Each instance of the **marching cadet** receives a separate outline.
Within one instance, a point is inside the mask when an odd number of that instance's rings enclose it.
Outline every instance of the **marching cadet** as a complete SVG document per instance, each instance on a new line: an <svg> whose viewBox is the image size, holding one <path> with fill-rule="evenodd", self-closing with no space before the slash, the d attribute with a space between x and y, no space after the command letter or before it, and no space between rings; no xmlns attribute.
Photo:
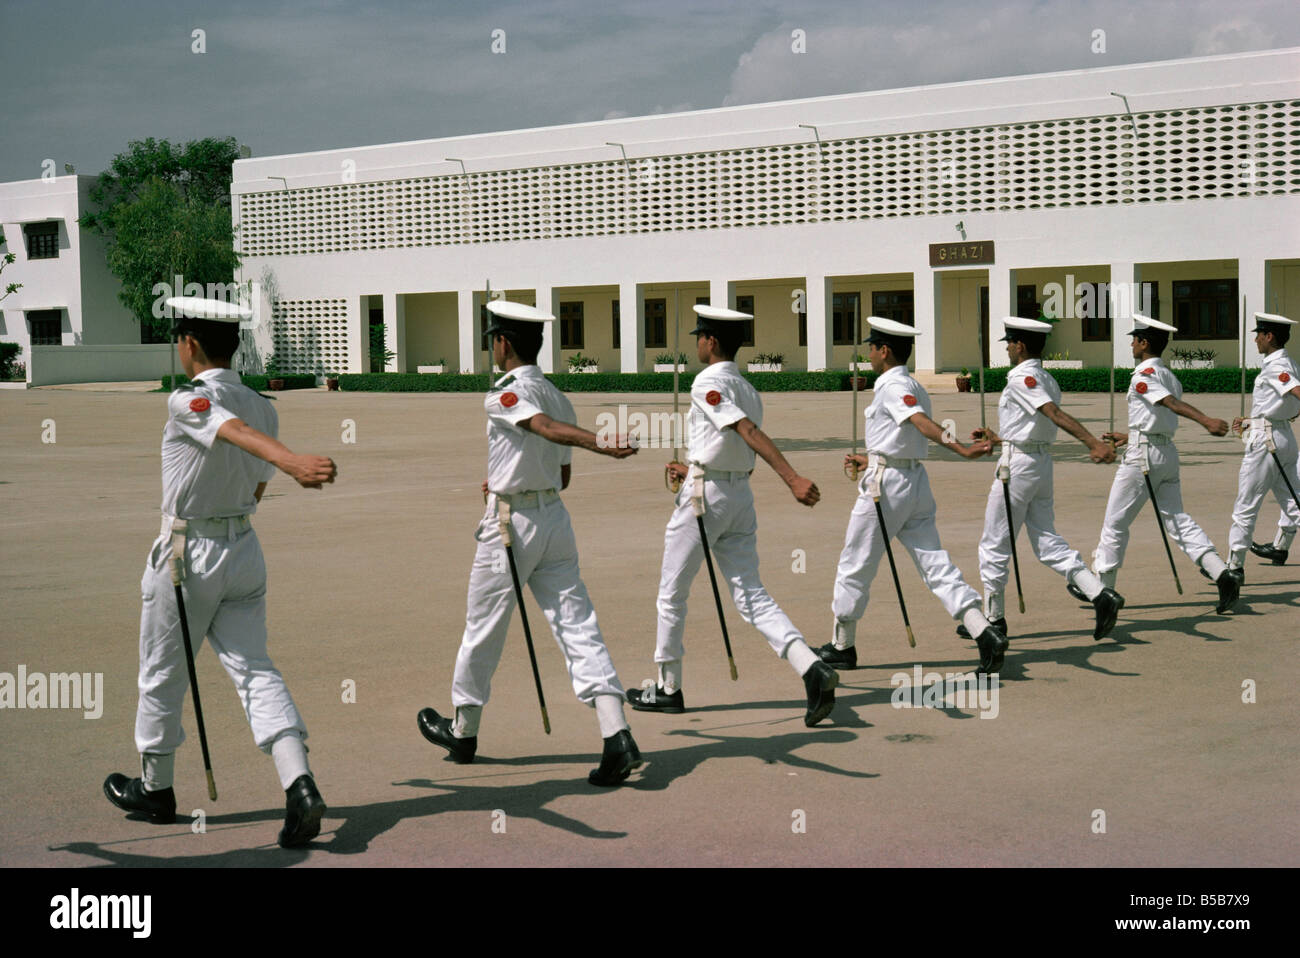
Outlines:
<svg viewBox="0 0 1300 958"><path fill-rule="evenodd" d="M1233 430L1241 435L1246 448L1239 474L1239 490L1234 507L1229 538L1229 565L1240 584L1244 581L1244 559L1247 549L1251 547L1254 528L1265 494L1271 489L1282 511L1281 528L1271 551L1267 553L1257 546L1254 551L1278 564L1285 561L1290 542L1300 521L1300 505L1294 500L1300 485L1297 446L1290 421L1300 414L1300 369L1284 348L1297 321L1275 314L1256 313L1255 344L1263 359L1254 387L1251 416L1246 419L1234 418ZM1283 531L1289 527L1289 536Z"/></svg>
<svg viewBox="0 0 1300 958"><path fill-rule="evenodd" d="M1096 610L1095 639L1103 639L1113 628L1124 601L1117 593L1104 587L1080 557L1054 529L1053 461L1050 449L1060 427L1086 445L1093 463L1114 462L1114 447L1091 434L1080 422L1059 408L1062 393L1056 381L1042 366L1041 355L1052 324L1032 319L1009 317L1004 319L1008 357L1012 365L998 407L1000 436L987 429L975 429L972 438L1002 442L1001 456L987 502L984 530L979 546L980 569L984 587L984 613L1003 634L1008 636L1004 597L1011 557L1008 529L1008 494L1013 528L1025 525L1032 552L1043 563L1075 585ZM959 626L958 634L970 639L966 626Z"/></svg>
<svg viewBox="0 0 1300 958"><path fill-rule="evenodd" d="M1181 400L1182 385L1160 357L1176 327L1135 313L1132 348L1135 365L1127 395L1129 430L1127 436L1110 432L1102 437L1127 448L1112 485L1098 547L1094 553L1093 571L1108 589L1113 589L1128 545L1131 525L1149 497L1154 497L1160 521L1178 545L1218 587L1217 611L1224 614L1238 599L1241 582L1228 569L1205 533L1183 509L1179 471L1181 462L1173 439L1180 415L1194 421L1215 436L1227 435L1228 422L1213 418ZM1077 598L1087 598L1071 585L1071 594Z"/></svg>
<svg viewBox="0 0 1300 958"><path fill-rule="evenodd" d="M265 563L251 517L277 467L307 489L333 482L338 471L330 458L295 454L277 441L278 419L271 402L246 386L229 366L239 344L239 320L252 317L247 309L220 301L183 297L166 301L179 315L173 327L180 362L190 382L171 391L162 443L162 525L142 578L139 691L135 738L143 762L141 779L114 773L104 782L104 793L115 806L163 824L175 822L174 754L183 741L182 704L188 682L180 615L170 566L175 561L183 578L184 609L197 652L205 636L238 689L257 746L272 757L286 796L286 819L277 841L285 848L306 844L318 834L325 806L306 761L306 728L282 677L267 654Z"/></svg>
<svg viewBox="0 0 1300 958"><path fill-rule="evenodd" d="M932 419L929 393L906 371L917 331L912 326L871 315L868 358L877 376L872 404L865 410L864 440L868 455L846 455L845 463L867 470L859 482L860 494L851 514L835 580L832 608L834 619L832 641L817 650L823 661L837 668L857 668L856 625L866 611L871 584L886 548L886 536L897 539L907 549L927 585L953 617L975 636L980 653L979 672L998 672L1007 649L1007 639L984 614L979 595L965 582L941 544L935 521L936 505L923 462L928 453L927 440L938 443L969 460L991 453L992 441L982 438L969 446L946 438L940 426Z"/></svg>
<svg viewBox="0 0 1300 958"><path fill-rule="evenodd" d="M689 468L675 462L667 467L673 479L685 479L666 530L658 600L658 622L654 658L659 672L655 686L628 693L634 710L673 713L684 711L683 683L684 633L688 594L705 555L698 515L722 576L731 585L733 602L744 621L760 631L774 651L803 678L808 703L804 723L811 728L832 712L838 675L822 663L764 587L759 577L756 541L757 519L749 480L757 455L762 457L784 481L797 501L812 508L821 496L815 483L799 475L761 429L763 404L755 388L740 374L734 358L743 340L744 324L752 315L711 305L696 305L697 358L707 366L692 382L688 426Z"/></svg>
<svg viewBox="0 0 1300 958"><path fill-rule="evenodd" d="M465 627L454 670L452 689L453 720L427 707L418 713L418 729L429 741L446 749L455 763L473 762L482 710L489 700L491 679L501 657L516 599L512 573L503 560L510 549L520 585L529 584L565 657L574 691L580 701L594 708L603 740L602 760L587 778L594 785L615 786L643 763L623 713L624 694L580 573L575 536L559 491L569 486L573 445L621 460L637 452L621 436L613 446L599 443L596 435L576 426L573 405L543 374L535 362L542 343L543 324L555 318L532 306L496 300L486 305L492 317L485 333L492 338L494 362L505 371L486 396L488 451L487 508L475 534L478 545L470 576ZM510 541L501 533L508 526Z"/></svg>

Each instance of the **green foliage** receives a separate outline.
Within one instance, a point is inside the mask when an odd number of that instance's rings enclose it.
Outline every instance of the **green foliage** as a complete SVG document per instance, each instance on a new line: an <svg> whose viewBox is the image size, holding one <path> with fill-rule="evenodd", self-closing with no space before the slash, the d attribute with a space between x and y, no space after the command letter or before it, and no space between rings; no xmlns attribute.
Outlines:
<svg viewBox="0 0 1300 958"><path fill-rule="evenodd" d="M232 163L238 156L239 146L233 138L196 140L182 146L152 139L131 142L88 191L95 208L81 217L81 225L102 235L106 239L108 268L122 283L119 299L144 327L165 338L171 321L153 316L156 283L174 283L173 277L180 274L186 283L231 283L239 260L234 251L229 196ZM173 290L172 295L182 295L184 290Z"/></svg>
<svg viewBox="0 0 1300 958"><path fill-rule="evenodd" d="M784 358L784 354L774 353L758 353L748 362L755 364L764 364L779 365L783 364Z"/></svg>
<svg viewBox="0 0 1300 958"><path fill-rule="evenodd" d="M22 288L23 284L14 282L6 284L2 293L0 293L0 301L2 301L10 295ZM0 256L0 273L2 273L6 267L13 264L16 260L16 254L8 252ZM0 248L4 247L6 243L3 228L0 228Z"/></svg>
<svg viewBox="0 0 1300 958"><path fill-rule="evenodd" d="M1213 361L1217 356L1217 351L1206 348L1173 348L1171 351L1171 358L1175 360L1188 361Z"/></svg>
<svg viewBox="0 0 1300 958"><path fill-rule="evenodd" d="M282 374L275 377L285 379L285 390L295 389L314 388L316 384L316 377L311 374ZM243 384L257 391L262 392L268 391L271 376L258 374L242 374L240 378ZM161 391L170 391L169 376L164 376L161 380ZM177 385L182 385L190 381L183 375L176 375L175 380Z"/></svg>
<svg viewBox="0 0 1300 958"><path fill-rule="evenodd" d="M22 348L18 343L0 342L0 381L10 381L18 378L17 373L18 367L17 360Z"/></svg>
<svg viewBox="0 0 1300 958"><path fill-rule="evenodd" d="M489 387L489 377L485 374L468 374L446 373L439 375L424 375L417 373L368 373L364 374L341 374L339 378L339 391L398 392L474 392L485 393Z"/></svg>
<svg viewBox="0 0 1300 958"><path fill-rule="evenodd" d="M395 358L396 354L387 347L386 336L386 327L381 324L371 324L369 328L369 346L370 366L373 373L382 373L388 364Z"/></svg>
<svg viewBox="0 0 1300 958"><path fill-rule="evenodd" d="M568 358L567 362L569 370L574 371L589 368L598 368L598 362L595 358L583 356L580 352Z"/></svg>
<svg viewBox="0 0 1300 958"><path fill-rule="evenodd" d="M674 364L674 357L672 353L661 353L655 356L654 362L657 364ZM677 354L676 362L679 366L687 363L687 356L684 352Z"/></svg>

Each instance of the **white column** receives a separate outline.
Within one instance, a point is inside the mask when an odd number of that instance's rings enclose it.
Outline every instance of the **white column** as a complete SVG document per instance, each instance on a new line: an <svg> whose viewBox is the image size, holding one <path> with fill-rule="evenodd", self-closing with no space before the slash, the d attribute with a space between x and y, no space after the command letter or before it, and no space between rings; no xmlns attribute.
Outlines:
<svg viewBox="0 0 1300 958"><path fill-rule="evenodd" d="M1004 367L1009 365L1009 360L1000 338L1005 335L1004 317L1010 316L1015 312L1016 294L1016 270L993 265L989 266L989 297L988 350L990 367Z"/></svg>
<svg viewBox="0 0 1300 958"><path fill-rule="evenodd" d="M935 372L940 349L941 307L940 282L942 273L927 266L913 271L914 285L914 317L918 333L912 359L912 368L917 371Z"/></svg>
<svg viewBox="0 0 1300 958"><path fill-rule="evenodd" d="M1245 364L1247 368L1259 368L1263 360L1254 344L1254 313L1259 312L1273 312L1267 262L1261 257L1238 259L1238 297L1245 297L1246 313L1241 327L1244 331L1245 341ZM1223 365L1239 365L1241 361L1241 343L1239 339L1236 355ZM1292 342L1288 342L1288 353L1293 355L1300 346L1293 333ZM1237 308L1240 312L1241 305L1239 300Z"/></svg>
<svg viewBox="0 0 1300 958"><path fill-rule="evenodd" d="M807 320L807 368L811 371L827 370L833 366L833 325L832 321L833 281L826 276L810 275L805 278L806 290L805 304Z"/></svg>
<svg viewBox="0 0 1300 958"><path fill-rule="evenodd" d="M619 282L620 328L620 373L640 373L645 367L645 287L633 279ZM672 335L667 338L671 347Z"/></svg>
<svg viewBox="0 0 1300 958"><path fill-rule="evenodd" d="M458 347L458 371L463 372L482 372L487 370L485 353L481 348L481 334L475 290L462 290L457 291Z"/></svg>
<svg viewBox="0 0 1300 958"><path fill-rule="evenodd" d="M366 373L370 371L369 354L368 305L368 297L360 295L352 295L346 298L347 310L346 327L348 331L347 339L348 351L346 371ZM254 341L260 353L264 356L270 355L272 340L272 321L268 310L266 322L259 328L254 331Z"/></svg>
<svg viewBox="0 0 1300 958"><path fill-rule="evenodd" d="M386 345L395 355L393 359L386 367L385 371L396 372L407 372L406 343L405 302L403 297L394 292L384 292L383 297L383 310Z"/></svg>
<svg viewBox="0 0 1300 958"><path fill-rule="evenodd" d="M710 305L735 309L735 282L724 279L710 279Z"/></svg>
<svg viewBox="0 0 1300 958"><path fill-rule="evenodd" d="M543 341L538 357L538 365L544 373L567 372L561 363L560 346L560 337L558 327L559 320L557 316L556 321L544 324ZM553 302L553 288L539 285L535 291L535 305L539 310L554 315Z"/></svg>
<svg viewBox="0 0 1300 958"><path fill-rule="evenodd" d="M1137 268L1134 262L1110 263L1110 277L1107 307L1111 319L1112 341L1113 346L1112 363L1116 368L1132 368L1134 363L1129 332L1132 328L1132 313L1139 306L1132 293L1137 287ZM1073 304L1069 303L1070 312L1073 313Z"/></svg>

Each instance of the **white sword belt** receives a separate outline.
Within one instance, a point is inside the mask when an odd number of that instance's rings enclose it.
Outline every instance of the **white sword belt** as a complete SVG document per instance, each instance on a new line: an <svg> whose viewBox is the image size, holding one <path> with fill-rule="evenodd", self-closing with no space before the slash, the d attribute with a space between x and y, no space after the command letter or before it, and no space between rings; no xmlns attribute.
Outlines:
<svg viewBox="0 0 1300 958"><path fill-rule="evenodd" d="M519 509L534 508L560 500L559 491L552 487L547 489L510 493L503 493L491 492L498 500L506 502L513 509Z"/></svg>
<svg viewBox="0 0 1300 958"><path fill-rule="evenodd" d="M172 516L163 513L160 534L169 536L176 532L183 532L187 537L216 539L223 538L233 539L251 529L251 516L247 515L221 518L194 518L179 520ZM178 529L176 523L183 522L184 526Z"/></svg>

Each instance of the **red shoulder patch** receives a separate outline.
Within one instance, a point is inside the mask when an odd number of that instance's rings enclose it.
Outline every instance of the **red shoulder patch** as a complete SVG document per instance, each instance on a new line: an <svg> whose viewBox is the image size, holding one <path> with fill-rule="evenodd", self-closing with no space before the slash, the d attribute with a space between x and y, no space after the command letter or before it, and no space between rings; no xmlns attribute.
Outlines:
<svg viewBox="0 0 1300 958"><path fill-rule="evenodd" d="M518 396L512 392L506 392L502 394L500 401L503 407L508 408L512 407L518 403Z"/></svg>
<svg viewBox="0 0 1300 958"><path fill-rule="evenodd" d="M918 401L915 396L909 394L903 396L903 403L909 407L913 407L917 405Z"/></svg>
<svg viewBox="0 0 1300 958"><path fill-rule="evenodd" d="M192 411L201 413L209 410L211 404L207 398L199 397L190 401L189 407Z"/></svg>
<svg viewBox="0 0 1300 958"><path fill-rule="evenodd" d="M1147 383L1143 382L1138 382L1135 387L1136 391L1140 394L1144 394L1148 391L1148 387Z"/></svg>
<svg viewBox="0 0 1300 958"><path fill-rule="evenodd" d="M1279 377L1281 382L1285 384L1290 381L1291 378L1288 372L1282 372Z"/></svg>
<svg viewBox="0 0 1300 958"><path fill-rule="evenodd" d="M706 395L706 402L711 405L715 406L720 404L722 398L720 392L711 389Z"/></svg>
<svg viewBox="0 0 1300 958"><path fill-rule="evenodd" d="M1025 383L1027 387L1031 388L1035 388L1038 384L1036 379L1032 376L1027 376L1025 379Z"/></svg>
<svg viewBox="0 0 1300 958"><path fill-rule="evenodd" d="M1140 370L1140 374L1147 376L1153 376L1155 373L1154 367L1147 367Z"/></svg>

